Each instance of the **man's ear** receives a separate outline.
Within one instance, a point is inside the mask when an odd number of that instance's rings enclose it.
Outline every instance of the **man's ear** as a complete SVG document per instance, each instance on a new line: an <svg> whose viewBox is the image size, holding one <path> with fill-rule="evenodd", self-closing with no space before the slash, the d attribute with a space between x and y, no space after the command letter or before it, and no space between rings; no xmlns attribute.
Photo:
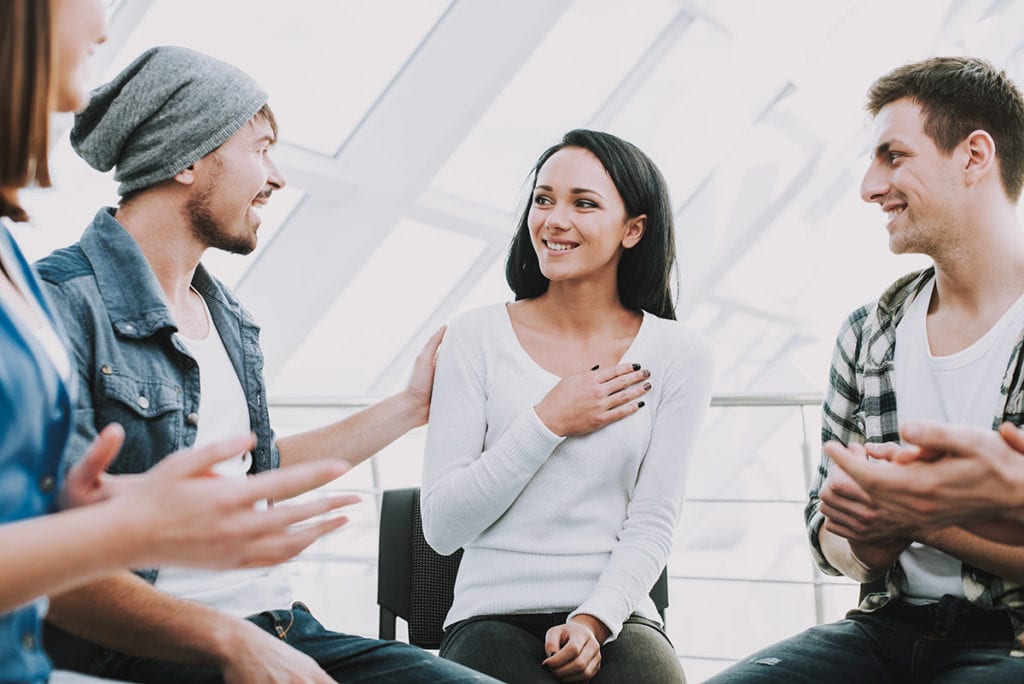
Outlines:
<svg viewBox="0 0 1024 684"><path fill-rule="evenodd" d="M174 180L179 183L185 185L190 185L194 183L195 179L195 173L194 164L192 164L174 176Z"/></svg>
<svg viewBox="0 0 1024 684"><path fill-rule="evenodd" d="M983 130L978 129L969 134L962 144L966 152L966 162L964 166L965 179L968 186L973 186L989 173L997 168L995 143L990 134Z"/></svg>
<svg viewBox="0 0 1024 684"><path fill-rule="evenodd" d="M621 243L624 248L627 249L634 247L640 240L643 236L645 230L646 214L641 215L628 219L626 232Z"/></svg>

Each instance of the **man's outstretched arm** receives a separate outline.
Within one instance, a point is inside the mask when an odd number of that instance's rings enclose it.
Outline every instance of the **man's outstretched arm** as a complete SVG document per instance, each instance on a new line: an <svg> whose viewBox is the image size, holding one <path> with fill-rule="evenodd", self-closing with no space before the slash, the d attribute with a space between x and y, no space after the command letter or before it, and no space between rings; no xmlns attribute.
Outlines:
<svg viewBox="0 0 1024 684"><path fill-rule="evenodd" d="M256 683L278 681L307 681L325 684L333 682L312 659L248 621L188 600L177 598L157 589L132 573L126 571L91 583L51 599L48 621L72 634L110 649L141 658L148 658L184 665L204 665L219 668L228 684Z"/></svg>
<svg viewBox="0 0 1024 684"><path fill-rule="evenodd" d="M427 424L437 351L446 330L442 327L430 338L417 356L409 382L404 390L342 420L323 427L277 439L282 466L328 457L340 458L355 466L372 456L412 429Z"/></svg>

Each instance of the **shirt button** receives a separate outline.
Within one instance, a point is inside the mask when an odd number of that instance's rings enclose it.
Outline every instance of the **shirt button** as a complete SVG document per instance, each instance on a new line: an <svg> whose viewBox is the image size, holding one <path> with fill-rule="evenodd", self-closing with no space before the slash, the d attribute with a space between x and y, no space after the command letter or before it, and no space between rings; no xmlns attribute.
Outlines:
<svg viewBox="0 0 1024 684"><path fill-rule="evenodd" d="M124 326L124 328L125 332L129 333L133 333L135 329L133 325L128 324Z"/></svg>
<svg viewBox="0 0 1024 684"><path fill-rule="evenodd" d="M51 475L44 475L40 480L39 485L40 489L43 493L48 494L54 490L56 482L56 478Z"/></svg>
<svg viewBox="0 0 1024 684"><path fill-rule="evenodd" d="M194 412L187 415L186 420L188 424L194 427L198 426L199 422L199 415Z"/></svg>
<svg viewBox="0 0 1024 684"><path fill-rule="evenodd" d="M21 642L24 649L29 650L35 650L36 646L36 640L34 635L30 633L25 633L22 637Z"/></svg>
<svg viewBox="0 0 1024 684"><path fill-rule="evenodd" d="M112 370L111 366L107 365L103 365L100 370L101 373L105 375L111 375L113 371Z"/></svg>
<svg viewBox="0 0 1024 684"><path fill-rule="evenodd" d="M140 395L137 400L138 406L146 410L150 405L149 400L144 396Z"/></svg>

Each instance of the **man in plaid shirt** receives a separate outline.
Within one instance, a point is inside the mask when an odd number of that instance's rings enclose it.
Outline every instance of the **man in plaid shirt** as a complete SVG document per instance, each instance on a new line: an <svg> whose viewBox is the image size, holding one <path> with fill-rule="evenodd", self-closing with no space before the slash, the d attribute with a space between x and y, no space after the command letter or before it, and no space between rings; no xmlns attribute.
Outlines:
<svg viewBox="0 0 1024 684"><path fill-rule="evenodd" d="M861 186L862 200L878 204L886 214L891 251L927 254L934 266L899 279L875 302L851 314L838 335L823 412L823 455L805 513L814 558L824 572L878 585L845 620L816 627L767 648L722 673L712 681L847 682L1024 682L1024 547L998 543L986 527L927 527L885 511L828 456L891 455L900 439L899 426L931 421L993 429L1005 420L1020 425L1024 417L1021 364L1024 321L1024 243L1015 208L1024 184L1024 98L1008 78L985 61L971 58L934 58L895 69L872 84L866 104L876 123L871 162Z"/></svg>

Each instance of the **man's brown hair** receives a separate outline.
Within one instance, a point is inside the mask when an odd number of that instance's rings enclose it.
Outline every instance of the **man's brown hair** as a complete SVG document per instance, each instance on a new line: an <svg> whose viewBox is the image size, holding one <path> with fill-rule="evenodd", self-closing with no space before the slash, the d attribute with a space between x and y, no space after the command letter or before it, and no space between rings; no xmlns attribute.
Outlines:
<svg viewBox="0 0 1024 684"><path fill-rule="evenodd" d="M874 82L869 90L866 108L874 117L886 105L903 98L910 98L920 106L924 116L924 131L944 153L948 154L974 130L984 130L994 139L1003 188L1009 198L1015 202L1019 199L1024 183L1024 100L1019 90L1007 75L985 60L971 57L936 57L896 68Z"/></svg>

